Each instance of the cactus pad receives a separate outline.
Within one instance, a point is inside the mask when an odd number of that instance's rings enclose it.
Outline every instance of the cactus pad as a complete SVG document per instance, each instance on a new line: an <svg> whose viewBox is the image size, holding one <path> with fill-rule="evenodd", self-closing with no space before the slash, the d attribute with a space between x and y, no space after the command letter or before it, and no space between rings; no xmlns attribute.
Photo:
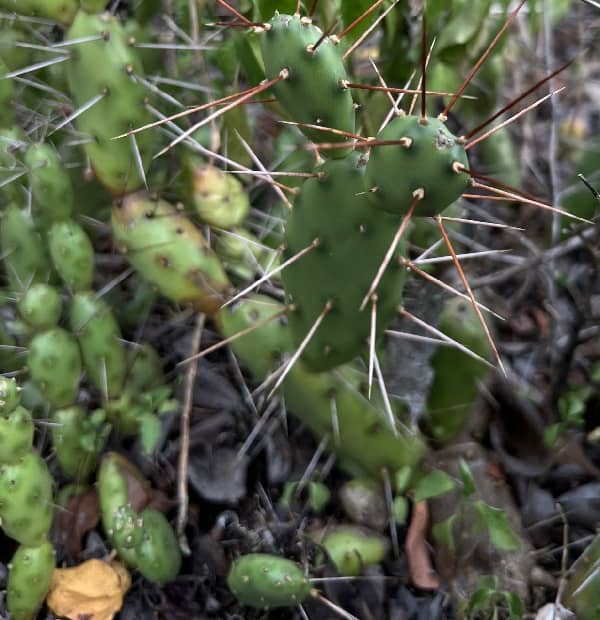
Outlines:
<svg viewBox="0 0 600 620"><path fill-rule="evenodd" d="M70 219L65 221L56 223L49 229L47 237L50 253L55 269L68 287L75 292L89 290L92 285L94 266L94 252L92 244L87 234L81 226Z"/></svg>

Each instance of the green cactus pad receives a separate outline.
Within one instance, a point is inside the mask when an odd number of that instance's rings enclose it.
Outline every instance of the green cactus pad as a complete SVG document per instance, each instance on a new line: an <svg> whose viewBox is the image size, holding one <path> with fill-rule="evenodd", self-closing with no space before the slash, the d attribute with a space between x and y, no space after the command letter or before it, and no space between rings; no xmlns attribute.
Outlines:
<svg viewBox="0 0 600 620"><path fill-rule="evenodd" d="M405 214L413 201L413 191L424 189L424 197L418 204L414 213L415 217L427 217L437 215L458 199L469 185L469 175L452 170L456 162L468 169L468 160L464 147L439 119L427 118L427 124L423 124L418 116L402 116L394 119L377 137L377 141L396 141L406 137L413 141L409 148L401 145L385 145L372 147L366 170L366 182L372 198L372 204L390 213Z"/></svg>
<svg viewBox="0 0 600 620"><path fill-rule="evenodd" d="M104 300L99 298L92 292L75 294L71 302L70 311L70 326L79 343L85 368L90 380L107 399L118 396L123 385L127 368L126 351L121 339L120 329L110 307Z"/></svg>
<svg viewBox="0 0 600 620"><path fill-rule="evenodd" d="M33 547L20 546L11 559L7 591L7 608L14 620L33 620L42 604L49 590L56 564L55 552L51 542L44 541L41 545Z"/></svg>
<svg viewBox="0 0 600 620"><path fill-rule="evenodd" d="M424 446L419 434L400 427L396 436L386 422L384 414L361 394L356 387L355 370L347 365L330 372L315 373L307 370L301 360L295 364L282 385L287 408L296 415L319 437L334 435L332 410L335 404L340 438L329 445L338 456L338 463L352 475L369 475L380 478L382 467L395 471L407 465L414 466L422 457ZM272 321L235 340L232 347L240 360L259 380L263 380L274 368L281 365L282 357L294 351L290 330L284 318ZM221 334L226 338L265 321L281 311L283 307L269 297L254 295L236 305L222 309L217 318Z"/></svg>
<svg viewBox="0 0 600 620"><path fill-rule="evenodd" d="M145 107L146 90L133 76L144 76L141 60L135 48L129 44L129 36L117 17L108 14L92 15L79 11L72 26L66 35L67 40L85 38L100 35L100 40L71 47L72 56L67 68L69 87L76 106L83 106L102 94L102 99L78 117L77 124L79 131L92 136L93 140L84 145L98 180L113 194L120 195L140 188L143 184L136 162L135 150L130 139L112 140L117 136L154 120ZM155 134L149 130L136 135L135 140L145 169L147 169L153 150Z"/></svg>
<svg viewBox="0 0 600 620"><path fill-rule="evenodd" d="M17 406L9 415L0 417L0 463L15 464L31 450L33 439L34 429L32 417L29 411L21 406Z"/></svg>
<svg viewBox="0 0 600 620"><path fill-rule="evenodd" d="M0 376L0 414L5 416L14 411L20 402L20 389L15 379L2 376Z"/></svg>
<svg viewBox="0 0 600 620"><path fill-rule="evenodd" d="M425 417L432 436L439 441L447 441L462 430L479 392L479 384L488 371L486 365L455 348L447 346L439 346L431 361L434 372L434 379L429 395ZM447 301L440 318L439 329L485 359L490 357L491 353L489 342L474 310L468 301L456 298Z"/></svg>
<svg viewBox="0 0 600 620"><path fill-rule="evenodd" d="M86 481L96 466L97 457L103 446L111 427L105 423L105 413L99 410L89 415L78 405L54 411L52 415L52 442L56 456L62 470L67 476L82 481Z"/></svg>
<svg viewBox="0 0 600 620"><path fill-rule="evenodd" d="M385 556L387 549L386 541L383 537L376 533L360 527L346 525L332 528L328 530L321 542L335 565L340 575L345 576L356 576L360 575L364 567L381 563Z"/></svg>
<svg viewBox="0 0 600 620"><path fill-rule="evenodd" d="M296 306L288 319L297 346L302 341L327 303L331 301L331 309L305 349L302 358L311 370L318 371L330 369L349 361L366 350L371 328L370 304L364 311L360 310L361 303L371 284L400 224L400 219L373 209L365 192L363 161L355 154L343 160L330 161L319 170L324 176L307 180L302 187L286 226L284 259L291 257L318 239L318 246L284 270L282 277L288 301ZM378 286L377 324L376 335L378 339L397 312L397 307L401 301L406 270L396 261L392 260Z"/></svg>
<svg viewBox="0 0 600 620"><path fill-rule="evenodd" d="M173 580L179 572L181 564L181 556L178 543L173 530L166 518L161 512L153 509L145 509L140 514L142 534L141 541L135 546L138 564L137 568L147 580L157 583L163 583Z"/></svg>
<svg viewBox="0 0 600 620"><path fill-rule="evenodd" d="M62 301L58 290L54 287L47 284L39 283L31 285L25 294L18 304L19 312L25 322L37 331L46 330L57 326L60 319L62 308Z"/></svg>
<svg viewBox="0 0 600 620"><path fill-rule="evenodd" d="M31 341L28 356L28 365L30 377L54 409L71 405L77 399L79 381L82 370L81 354L75 337L64 329L57 327L34 336Z"/></svg>
<svg viewBox="0 0 600 620"><path fill-rule="evenodd" d="M321 30L312 24L309 18L275 13L274 17L265 25L265 31L259 35L267 79L277 78L284 69L290 72L288 78L276 84L273 89L278 101L295 122L320 125L353 133L355 128L355 109L350 91L342 87L342 81L348 79L340 48L329 37L322 41L314 52L309 50L322 36ZM342 142L348 139L336 134L310 129L302 129L308 138L316 142ZM342 157L348 153L348 149L331 150L331 156Z"/></svg>
<svg viewBox="0 0 600 620"><path fill-rule="evenodd" d="M112 221L113 234L122 251L126 253L132 266L163 295L177 303L189 306L212 315L222 304L230 284L220 262L209 247L201 233L186 217L165 201L151 201L145 192L128 196L118 205L113 208Z"/></svg>
<svg viewBox="0 0 600 620"><path fill-rule="evenodd" d="M142 527L144 522L139 515L134 511L130 504L118 507L114 515L114 520L112 540L117 550L131 550L137 554L137 548L141 543L144 535Z"/></svg>
<svg viewBox="0 0 600 620"><path fill-rule="evenodd" d="M191 156L184 160L185 193L189 195L191 203L201 220L210 225L221 228L231 228L241 224L250 210L250 203L243 186L238 179L214 166L205 164L203 160L197 157Z"/></svg>
<svg viewBox="0 0 600 620"><path fill-rule="evenodd" d="M69 25L73 19L78 9L78 0L0 0L0 8L10 11L17 11L19 14L24 15L46 18L56 21L63 25Z"/></svg>
<svg viewBox="0 0 600 620"><path fill-rule="evenodd" d="M20 293L25 292L32 283L47 281L51 270L50 263L43 240L36 230L30 214L14 205L10 205L6 209L0 221L0 241L8 283L11 291Z"/></svg>
<svg viewBox="0 0 600 620"><path fill-rule="evenodd" d="M58 154L50 144L44 143L35 143L30 145L25 153L24 160L28 168L28 175L32 198L32 212L34 221L39 230L46 230L54 222L63 220L71 216L73 208L73 193L69 175Z"/></svg>
<svg viewBox="0 0 600 620"><path fill-rule="evenodd" d="M231 567L227 579L229 588L241 604L259 608L270 608L294 606L302 602L311 595L311 587L301 568L295 563L284 558L273 555L258 553L243 555L235 561Z"/></svg>
<svg viewBox="0 0 600 620"><path fill-rule="evenodd" d="M5 121L0 123L0 203L9 202L21 203L23 195L22 185L26 180L26 168L22 160L22 151L27 143L26 138L21 128L13 124L3 127L4 123L10 123L10 112ZM5 51L2 47L2 41L0 38L0 54ZM5 79L0 81L0 83L13 81Z"/></svg>
<svg viewBox="0 0 600 620"><path fill-rule="evenodd" d="M76 222L72 220L67 220L53 225L48 232L47 238L50 254L54 267L67 286L74 292L89 290L92 285L94 270L94 250L91 242L85 230Z"/></svg>
<svg viewBox="0 0 600 620"><path fill-rule="evenodd" d="M45 541L52 519L52 487L53 481L45 462L37 453L29 452L15 464L3 464L0 468L0 516L5 533L16 540L21 544L35 547Z"/></svg>

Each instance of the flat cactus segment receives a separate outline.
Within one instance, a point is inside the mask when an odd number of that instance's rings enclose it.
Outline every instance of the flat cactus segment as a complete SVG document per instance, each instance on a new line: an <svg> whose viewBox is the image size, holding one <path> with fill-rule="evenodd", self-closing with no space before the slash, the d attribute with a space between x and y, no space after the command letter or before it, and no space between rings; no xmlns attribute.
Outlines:
<svg viewBox="0 0 600 620"><path fill-rule="evenodd" d="M32 198L32 213L35 224L41 230L46 230L53 222L64 220L72 214L74 200L70 177L59 156L52 146L46 143L35 143L30 145L25 153L24 160L28 168L28 175Z"/></svg>
<svg viewBox="0 0 600 620"><path fill-rule="evenodd" d="M25 322L37 331L47 330L57 326L62 312L62 302L59 291L54 287L50 285L42 283L37 283L30 286L18 304L19 313Z"/></svg>
<svg viewBox="0 0 600 620"><path fill-rule="evenodd" d="M2 376L0 376L0 415L7 416L16 409L20 402L20 390L15 379Z"/></svg>
<svg viewBox="0 0 600 620"><path fill-rule="evenodd" d="M126 351L121 339L121 331L109 305L102 299L97 297L93 292L75 294L71 302L70 311L70 326L77 339L80 347L84 365L90 381L100 390L107 399L118 396L124 383L127 368Z"/></svg>
<svg viewBox="0 0 600 620"><path fill-rule="evenodd" d="M53 481L45 461L36 453L30 452L14 464L3 464L0 468L0 517L2 521L2 527L7 535L16 540L21 544L35 547L43 543L50 528L53 513L52 506L52 487Z"/></svg>
<svg viewBox="0 0 600 620"><path fill-rule="evenodd" d="M52 415L53 425L51 429L52 443L59 463L62 470L67 476L82 482L87 480L95 467L98 454L102 448L110 430L110 426L105 423L105 413L100 410L90 415L77 405L54 411Z"/></svg>
<svg viewBox="0 0 600 620"><path fill-rule="evenodd" d="M417 207L413 217L425 217L437 215L459 198L468 186L469 178L467 174L456 171L453 167L456 162L468 169L468 160L464 147L439 119L427 118L424 125L418 116L402 116L394 119L377 137L377 141L397 141L408 139L405 144L380 145L372 148L366 168L366 182L372 198L372 204L390 213L407 214L413 200L413 191L424 189L424 196Z"/></svg>
<svg viewBox="0 0 600 620"><path fill-rule="evenodd" d="M129 139L113 140L111 139L154 120L145 107L146 89L134 79L133 75L144 76L142 64L136 49L130 44L128 33L117 18L107 13L100 15L91 15L80 10L65 39L70 40L98 35L101 39L73 47L67 69L69 88L77 107L83 106L100 97L98 101L78 117L77 124L79 131L92 136L93 140L86 143L84 147L98 179L112 194L119 195L138 189L144 184L136 163L135 151ZM147 169L152 155L154 140L153 132L143 132L135 136L143 167Z"/></svg>
<svg viewBox="0 0 600 620"><path fill-rule="evenodd" d="M467 420L468 415L479 392L479 384L488 371L486 365L454 347L440 346L435 353L431 361L434 372L434 379L430 392L425 416L430 430L434 438L440 441L447 441L461 431ZM451 338L459 342L484 359L490 357L491 353L489 342L473 309L469 302L459 298L449 300L442 311L439 328Z"/></svg>
<svg viewBox="0 0 600 620"><path fill-rule="evenodd" d="M54 20L65 26L69 25L72 21L78 9L78 0L0 0L0 9L11 11L15 11L22 15L35 16Z"/></svg>
<svg viewBox="0 0 600 620"><path fill-rule="evenodd" d="M330 38L323 40L315 50L310 49L321 39L322 31L312 24L310 19L294 15L276 14L265 26L265 31L259 34L267 79L276 78L284 68L289 71L289 78L275 85L273 89L278 101L295 122L320 125L352 133L355 129L355 112L352 97L349 90L343 88L342 81L348 79L340 50ZM348 139L342 136L312 129L302 129L308 138L316 142L340 142ZM331 156L338 157L348 154L348 149L331 150Z"/></svg>
<svg viewBox="0 0 600 620"><path fill-rule="evenodd" d="M343 160L330 161L320 168L321 177L308 179L302 187L286 226L284 258L288 258L318 239L320 245L281 272L288 301L296 306L289 319L296 345L302 341L328 301L332 301L332 307L303 353L302 358L311 370L318 371L329 369L351 360L366 350L371 328L371 311L360 311L361 302L375 276L399 226L400 218L372 208L364 183L364 168L362 160L355 154ZM395 260L386 271L378 288L377 321L376 337L379 338L394 316L401 301L406 271Z"/></svg>
<svg viewBox="0 0 600 620"><path fill-rule="evenodd" d="M91 289L94 272L94 250L91 242L85 230L74 220L70 219L65 221L56 223L48 230L47 238L50 254L54 267L67 286L74 292L84 291Z"/></svg>
<svg viewBox="0 0 600 620"><path fill-rule="evenodd" d="M0 417L0 463L12 464L16 463L30 451L32 446L34 430L33 421L30 412L19 404L9 415Z"/></svg>
<svg viewBox="0 0 600 620"><path fill-rule="evenodd" d="M228 574L227 581L229 588L241 604L258 608L271 608L295 606L309 597L311 593L311 587L301 568L295 563L287 559L270 554L252 553L240 557L233 563Z"/></svg>
<svg viewBox="0 0 600 620"><path fill-rule="evenodd" d="M77 400L79 381L82 370L81 355L77 341L73 335L60 327L49 330L35 335L31 341L28 356L28 365L30 377L51 405L56 408L67 407Z"/></svg>
<svg viewBox="0 0 600 620"><path fill-rule="evenodd" d="M20 293L25 292L32 283L47 281L51 270L49 258L43 241L36 229L30 214L13 204L6 208L0 222L0 243L4 260L5 271L11 291Z"/></svg>
<svg viewBox="0 0 600 620"><path fill-rule="evenodd" d="M20 546L11 559L7 591L7 608L14 620L33 620L42 604L50 587L56 563L55 552L52 543L45 541L41 545L33 547Z"/></svg>
<svg viewBox="0 0 600 620"><path fill-rule="evenodd" d="M157 583L163 583L173 580L179 572L181 564L181 556L178 543L173 530L170 524L162 513L153 509L145 509L139 514L142 534L139 543L135 546L138 564L138 569L143 576L150 581Z"/></svg>
<svg viewBox="0 0 600 620"><path fill-rule="evenodd" d="M407 465L413 467L419 462L424 450L424 444L418 433L402 429L395 435L385 421L383 412L379 410L358 391L354 371L351 367L342 366L331 372L311 373L300 359L288 374L283 384L286 406L319 437L337 437L329 445L336 454L339 465L352 475L369 475L379 478L383 467L396 471ZM232 342L232 348L241 361L261 381L294 350L292 336L284 318L270 322ZM217 318L221 333L226 339L246 328L260 324L283 310L282 306L266 296L255 295L233 306L222 309ZM334 426L334 410L336 414L339 436Z"/></svg>
<svg viewBox="0 0 600 620"><path fill-rule="evenodd" d="M131 264L141 276L158 289L161 294L177 303L189 306L212 315L224 303L229 285L227 277L220 262L209 247L202 234L189 219L180 213L170 204L162 200L152 201L146 193L138 193L129 196L112 208L112 228L115 239Z"/></svg>

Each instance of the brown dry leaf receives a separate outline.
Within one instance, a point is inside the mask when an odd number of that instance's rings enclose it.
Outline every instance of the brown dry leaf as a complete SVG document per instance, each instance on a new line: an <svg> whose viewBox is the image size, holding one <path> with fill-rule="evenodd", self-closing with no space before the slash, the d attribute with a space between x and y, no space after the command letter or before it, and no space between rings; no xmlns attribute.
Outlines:
<svg viewBox="0 0 600 620"><path fill-rule="evenodd" d="M47 599L47 605L56 616L63 617L73 620L112 620L115 614L121 609L124 596L131 584L131 578L126 568L118 562L107 563L93 558L73 568L55 570L50 590Z"/></svg>
<svg viewBox="0 0 600 620"><path fill-rule="evenodd" d="M70 499L65 509L61 511L58 521L58 534L59 540L65 547L66 552L71 558L75 558L82 550L82 541L85 534L95 528L100 519L100 509L98 496L95 489L89 489L83 493L75 496Z"/></svg>
<svg viewBox="0 0 600 620"><path fill-rule="evenodd" d="M429 590L433 590L439 587L439 580L431 562L426 542L426 535L429 516L428 506L426 501L421 501L414 505L411 522L409 526L405 543L405 549L408 561L411 579L414 585L419 588Z"/></svg>

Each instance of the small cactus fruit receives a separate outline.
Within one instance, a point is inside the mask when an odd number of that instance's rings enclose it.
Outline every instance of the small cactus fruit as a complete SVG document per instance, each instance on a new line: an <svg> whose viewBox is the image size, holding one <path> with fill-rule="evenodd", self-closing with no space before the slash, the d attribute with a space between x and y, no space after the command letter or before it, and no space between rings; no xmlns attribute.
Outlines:
<svg viewBox="0 0 600 620"><path fill-rule="evenodd" d="M53 481L45 461L36 453L31 451L14 464L3 464L0 468L0 517L2 521L2 527L7 535L16 540L21 544L34 547L44 543L52 521L52 487Z"/></svg>
<svg viewBox="0 0 600 620"><path fill-rule="evenodd" d="M146 90L134 77L144 75L141 61L124 28L118 18L107 13L99 15L90 15L80 10L66 36L66 40L76 40L99 36L99 40L73 46L67 69L69 88L77 106L91 106L77 118L78 130L93 137L84 147L98 180L113 194L120 195L143 187L143 175L141 168L146 169L152 154L154 137L151 132L142 132L131 139L111 140L115 137L150 122L152 118L145 106Z"/></svg>
<svg viewBox="0 0 600 620"><path fill-rule="evenodd" d="M352 475L369 475L380 478L382 467L394 472L406 466L414 466L422 457L424 446L418 432L399 427L396 432L387 425L384 413L362 395L356 387L356 370L349 366L342 366L331 372L314 373L307 370L300 359L288 373L282 386L287 408L296 415L318 436L336 437L331 446L337 455L340 466ZM223 337L228 338L251 326L257 328L232 342L232 348L243 364L261 380L271 373L275 365L280 365L283 357L294 352L290 330L281 314L284 306L265 296L254 295L231 307L224 308L216 318ZM280 315L279 320L273 320L276 315Z"/></svg>
<svg viewBox="0 0 600 620"><path fill-rule="evenodd" d="M71 301L70 312L70 326L78 341L85 368L90 381L101 391L106 399L118 396L123 385L127 368L126 351L122 342L120 329L110 307L103 299L99 298L92 292L76 293Z"/></svg>
<svg viewBox="0 0 600 620"><path fill-rule="evenodd" d="M94 250L88 235L80 225L72 219L55 223L48 231L47 238L50 255L55 269L68 287L74 292L89 290L92 286L94 270Z"/></svg>
<svg viewBox="0 0 600 620"><path fill-rule="evenodd" d="M15 553L9 565L10 569L8 578L7 597L7 608L13 620L33 620L36 616L38 610L42 605L49 589L56 564L55 552L51 542L45 541L36 547L20 546Z"/></svg>
<svg viewBox="0 0 600 620"><path fill-rule="evenodd" d="M58 154L49 143L35 143L30 145L25 153L24 160L28 168L28 175L32 198L32 213L35 224L41 230L46 230L54 222L69 218L72 212L74 199L70 177Z"/></svg>
<svg viewBox="0 0 600 620"><path fill-rule="evenodd" d="M391 213L404 214L408 212L414 199L414 192L420 189L425 193L414 211L414 217L427 217L437 215L461 196L469 184L469 176L461 170L468 169L468 160L463 144L440 120L433 118L422 119L416 116L401 116L394 119L377 137L378 141L398 142L373 147L366 168L366 181L373 205Z"/></svg>
<svg viewBox="0 0 600 620"><path fill-rule="evenodd" d="M112 220L113 234L122 251L127 254L128 260L141 276L157 288L161 294L179 304L188 305L200 311L212 314L222 305L229 283L221 263L209 247L201 233L188 218L181 214L170 204L162 200L152 201L145 192L127 196L119 205L113 207Z"/></svg>
<svg viewBox="0 0 600 620"><path fill-rule="evenodd" d="M353 133L355 128L355 112L351 93L344 85L347 75L340 49L331 37L322 38L323 34L319 28L313 25L310 18L276 13L265 26L260 41L267 79L273 79L281 75L282 71L287 72L287 78L276 84L273 89L278 101L284 109L296 122L319 125ZM307 137L316 142L332 141L341 142L348 139L340 135L307 128L301 128ZM343 156L348 153L348 149L331 150L332 156Z"/></svg>
<svg viewBox="0 0 600 620"><path fill-rule="evenodd" d="M333 528L328 530L321 542L335 565L340 575L349 577L360 575L364 567L381 563L386 555L387 549L386 540L378 534L361 527L345 525Z"/></svg>
<svg viewBox="0 0 600 620"><path fill-rule="evenodd" d="M10 11L18 11L19 14L46 18L56 21L64 25L69 25L73 19L78 9L78 0L17 0L0 0L0 8Z"/></svg>
<svg viewBox="0 0 600 620"><path fill-rule="evenodd" d="M47 281L51 270L50 263L43 240L36 230L30 215L26 210L21 210L14 204L7 207L0 222L0 241L9 287L14 292L25 292L33 282L43 282Z"/></svg>
<svg viewBox="0 0 600 620"><path fill-rule="evenodd" d="M137 561L137 568L144 577L150 581L157 583L163 583L173 580L179 572L181 564L181 556L178 543L173 530L170 524L162 513L154 509L147 508L140 513L139 517L142 523L141 528L142 534L140 542L135 546Z"/></svg>
<svg viewBox="0 0 600 620"><path fill-rule="evenodd" d="M34 431L32 416L28 410L18 404L11 412L0 416L0 463L15 464L31 450Z"/></svg>
<svg viewBox="0 0 600 620"><path fill-rule="evenodd" d="M201 220L210 225L221 228L231 228L241 224L250 210L250 203L243 186L238 179L214 166L205 164L201 158L190 156L184 160L184 167L186 183L186 193L190 195L191 203Z"/></svg>
<svg viewBox="0 0 600 620"><path fill-rule="evenodd" d="M15 379L2 376L0 376L0 415L7 415L16 409L20 402L20 390Z"/></svg>
<svg viewBox="0 0 600 620"><path fill-rule="evenodd" d="M229 588L241 604L258 608L270 608L294 606L301 603L311 595L311 585L300 567L295 563L287 559L270 554L252 553L240 557L232 565L228 574L227 581Z"/></svg>
<svg viewBox="0 0 600 620"><path fill-rule="evenodd" d="M434 372L434 379L429 395L425 417L432 436L439 441L446 441L452 438L463 429L474 402L479 393L479 384L488 370L485 364L452 347L439 346L431 361ZM447 301L440 318L440 329L449 336L467 347L472 351L485 359L490 357L491 353L489 342L471 305L465 300L456 298Z"/></svg>
<svg viewBox="0 0 600 620"><path fill-rule="evenodd" d="M55 287L42 283L37 283L30 286L18 304L19 313L25 322L37 331L43 331L57 326L60 319L62 308L62 301L59 292Z"/></svg>
<svg viewBox="0 0 600 620"><path fill-rule="evenodd" d="M27 365L29 370L30 377L54 409L71 405L77 399L79 381L82 370L81 355L77 341L73 335L60 327L57 327L35 335L30 342Z"/></svg>
<svg viewBox="0 0 600 620"><path fill-rule="evenodd" d="M110 431L110 427L106 422L106 415L101 409L89 415L78 405L54 411L52 415L52 441L56 456L62 470L67 476L82 481L87 480L95 467L97 458Z"/></svg>
<svg viewBox="0 0 600 620"><path fill-rule="evenodd" d="M296 308L289 315L290 326L296 343L302 342L327 303L331 304L330 310L304 350L302 358L311 370L318 371L330 369L349 361L366 350L372 323L372 312L360 310L361 302L370 286L399 226L399 218L372 209L364 184L364 161L356 154L343 159L327 162L319 171L320 177L308 179L302 187L286 226L284 258L289 258L314 243L315 247L283 271L282 278L288 300ZM379 299L376 309L376 337L379 338L396 313L402 298L405 269L395 260L386 271L379 284ZM349 276L349 265L353 270Z"/></svg>

